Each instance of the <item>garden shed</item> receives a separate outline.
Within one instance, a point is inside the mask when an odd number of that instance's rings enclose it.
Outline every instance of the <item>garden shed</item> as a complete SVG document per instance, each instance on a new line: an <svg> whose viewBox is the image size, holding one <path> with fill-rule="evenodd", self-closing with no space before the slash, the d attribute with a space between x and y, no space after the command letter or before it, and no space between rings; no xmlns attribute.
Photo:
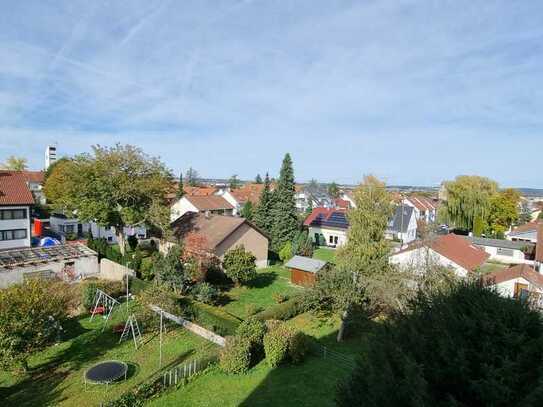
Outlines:
<svg viewBox="0 0 543 407"><path fill-rule="evenodd" d="M329 265L326 261L296 255L284 265L291 270L291 283L304 286L309 286L314 285L317 274Z"/></svg>

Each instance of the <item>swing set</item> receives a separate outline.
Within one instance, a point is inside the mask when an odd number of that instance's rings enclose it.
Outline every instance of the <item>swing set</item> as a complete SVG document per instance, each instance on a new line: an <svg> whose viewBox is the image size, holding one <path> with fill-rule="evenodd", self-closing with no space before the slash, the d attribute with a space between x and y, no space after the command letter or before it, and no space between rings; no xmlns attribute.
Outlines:
<svg viewBox="0 0 543 407"><path fill-rule="evenodd" d="M91 316L91 322L96 314L102 315L105 320L102 327L102 333L105 328L115 306L121 304L115 299L106 293L99 289L97 289L95 295L93 302L95 303Z"/></svg>

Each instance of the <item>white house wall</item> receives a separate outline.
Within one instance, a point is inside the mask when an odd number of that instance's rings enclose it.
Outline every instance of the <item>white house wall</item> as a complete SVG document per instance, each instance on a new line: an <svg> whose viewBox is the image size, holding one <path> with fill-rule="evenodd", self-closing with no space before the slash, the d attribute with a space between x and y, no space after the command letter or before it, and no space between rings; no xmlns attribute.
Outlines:
<svg viewBox="0 0 543 407"><path fill-rule="evenodd" d="M226 190L221 190L216 193L216 195L221 196L229 203L234 207L233 211L233 215L235 216L239 214L241 209L241 205L231 193L230 191Z"/></svg>
<svg viewBox="0 0 543 407"><path fill-rule="evenodd" d="M26 211L26 218L22 219L18 219L0 220L0 231L11 230L17 230L22 229L26 230L26 238L22 239L8 240L0 240L0 249L9 249L27 247L31 246L30 213L29 206L2 206L0 209L3 210L17 210L22 209Z"/></svg>
<svg viewBox="0 0 543 407"><path fill-rule="evenodd" d="M183 215L188 212L199 212L197 208L187 199L184 196L171 206L171 218L170 218L172 222L176 220Z"/></svg>
<svg viewBox="0 0 543 407"><path fill-rule="evenodd" d="M531 284L529 281L522 277L517 278L513 279L496 284L494 286L497 290L500 295L507 297L513 297L515 292L515 287L516 283L525 284L523 285L528 285L528 290L532 292L537 292L541 293L542 292L540 288L536 286Z"/></svg>
<svg viewBox="0 0 543 407"><path fill-rule="evenodd" d="M337 247L341 246L345 244L347 240L347 231L342 229L335 229L331 228L319 227L309 226L309 235L313 240L316 233L323 235L327 246L333 246L333 244L330 244L330 238L332 235L332 238L338 237Z"/></svg>
<svg viewBox="0 0 543 407"><path fill-rule="evenodd" d="M414 268L415 270L418 268L422 269L426 265L428 260L434 262L443 266L451 268L458 277L466 277L468 274L468 270L431 249L424 247L394 254L390 257L390 261L392 264L396 264L402 268Z"/></svg>
<svg viewBox="0 0 543 407"><path fill-rule="evenodd" d="M477 245L479 247L485 250L486 253L491 254L489 259L495 261L506 264L533 264L532 260L525 259L525 255L521 250L513 249L513 256L509 256L501 254L498 254L498 247Z"/></svg>

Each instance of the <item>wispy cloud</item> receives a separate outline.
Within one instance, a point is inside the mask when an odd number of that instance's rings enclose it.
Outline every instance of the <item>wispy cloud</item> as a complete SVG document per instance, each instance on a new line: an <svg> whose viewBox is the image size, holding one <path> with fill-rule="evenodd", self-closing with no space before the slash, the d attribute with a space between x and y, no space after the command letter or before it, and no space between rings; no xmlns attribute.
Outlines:
<svg viewBox="0 0 543 407"><path fill-rule="evenodd" d="M20 2L3 11L6 23L0 27L0 155L26 154L34 166L41 166L44 144L59 141L60 151L70 154L88 149L91 143L124 142L138 144L151 153L161 155L175 171L192 165L205 175L227 176L236 173L248 178L268 170L276 173L283 152L293 153L297 177L352 182L371 171L394 183L436 184L459 173L476 172L496 178L505 185L543 186L538 170L543 143L543 91L539 85L543 78L543 27L540 23L543 6L536 2L334 1L221 1L112 1Z"/></svg>

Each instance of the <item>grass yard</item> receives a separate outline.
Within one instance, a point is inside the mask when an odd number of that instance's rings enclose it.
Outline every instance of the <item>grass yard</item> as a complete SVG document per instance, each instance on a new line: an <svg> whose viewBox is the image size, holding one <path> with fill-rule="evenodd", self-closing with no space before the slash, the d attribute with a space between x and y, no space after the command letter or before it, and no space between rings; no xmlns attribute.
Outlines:
<svg viewBox="0 0 543 407"><path fill-rule="evenodd" d="M119 335L112 333L111 327L114 322L110 322L109 327L101 333L101 318L95 318L92 322L88 316L71 320L66 332L66 340L49 348L29 360L30 373L22 377L18 377L6 372L0 372L0 398L5 406L43 406L47 405L72 406L98 406L103 401L114 399L124 392L154 376L158 369L159 351L159 339L158 334L149 333L144 335L144 345L136 351L132 342L128 341L118 344ZM212 351L213 347L205 340L181 328L171 326L164 337L163 348L163 366L175 365ZM127 381L117 383L108 387L101 385L92 385L85 391L83 377L85 370L97 362L112 359L117 359L129 363L129 377ZM125 317L123 308L114 315L115 322L121 322Z"/></svg>
<svg viewBox="0 0 543 407"><path fill-rule="evenodd" d="M269 367L264 360L244 375L228 375L223 373L215 366L207 374L197 377L181 388L152 401L150 405L154 407L187 405L188 406L219 406L223 407L238 406L334 406L336 382L348 376L352 369L329 358L311 354L304 362L298 365L284 365L274 369ZM337 344L335 338L339 322L335 319L330 321L307 312L287 322L295 325L328 347L347 356L351 360L355 359L356 351L361 349L361 339L348 339L345 343Z"/></svg>
<svg viewBox="0 0 543 407"><path fill-rule="evenodd" d="M290 271L281 266L277 265L257 270L257 278L252 281L249 287L234 287L224 293L226 300L226 304L221 308L225 311L239 318L244 319L250 315L251 308L262 310L276 303L273 296L276 293L287 295L291 295L303 289L290 283Z"/></svg>
<svg viewBox="0 0 543 407"><path fill-rule="evenodd" d="M329 263L333 263L335 262L335 258L336 250L334 249L326 248L320 247L322 248L319 248L314 251L313 258L329 262Z"/></svg>

